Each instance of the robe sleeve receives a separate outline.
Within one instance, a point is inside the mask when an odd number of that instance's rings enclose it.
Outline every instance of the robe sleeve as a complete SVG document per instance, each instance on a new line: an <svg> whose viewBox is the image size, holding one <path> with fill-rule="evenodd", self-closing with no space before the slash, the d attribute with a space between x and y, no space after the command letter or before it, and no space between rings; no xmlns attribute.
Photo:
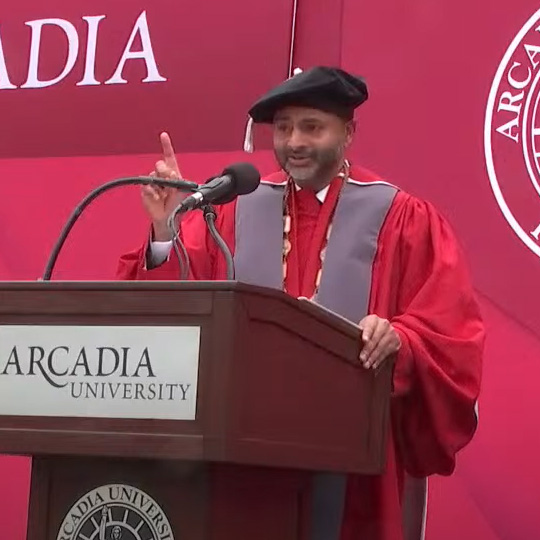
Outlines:
<svg viewBox="0 0 540 540"><path fill-rule="evenodd" d="M180 236L188 254L190 265L189 280L213 280L215 275L216 250L215 245L207 231L202 212L194 212L186 213L182 220ZM148 235L148 239L138 248L121 256L117 266L116 279L121 280L180 280L180 264L173 248L166 261L154 268L149 268L147 262L147 254L149 249L150 235ZM218 214L217 227L222 226L223 219L222 214Z"/></svg>
<svg viewBox="0 0 540 540"><path fill-rule="evenodd" d="M484 327L462 252L448 223L438 213L431 204L401 194L400 202L388 219L387 235L393 233L393 244L389 241L393 261L393 295L395 299L390 321L401 337L402 345L394 368L392 409L393 429L399 458L409 475L419 477L435 474L448 475L453 472L457 453L472 439L477 427L476 403L479 394L484 340Z"/></svg>

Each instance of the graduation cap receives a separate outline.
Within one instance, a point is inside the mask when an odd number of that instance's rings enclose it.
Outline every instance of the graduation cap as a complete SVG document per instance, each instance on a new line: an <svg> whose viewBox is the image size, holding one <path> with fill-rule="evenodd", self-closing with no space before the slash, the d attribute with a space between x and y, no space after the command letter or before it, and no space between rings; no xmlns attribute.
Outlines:
<svg viewBox="0 0 540 540"><path fill-rule="evenodd" d="M244 151L253 152L252 133L254 123L272 123L276 112L285 106L303 106L317 109L332 113L348 120L353 118L354 110L368 99L368 93L367 86L363 78L354 76L339 68L318 66L305 71L295 68L293 76L283 82L266 93L255 102L248 112L249 116L244 145Z"/></svg>

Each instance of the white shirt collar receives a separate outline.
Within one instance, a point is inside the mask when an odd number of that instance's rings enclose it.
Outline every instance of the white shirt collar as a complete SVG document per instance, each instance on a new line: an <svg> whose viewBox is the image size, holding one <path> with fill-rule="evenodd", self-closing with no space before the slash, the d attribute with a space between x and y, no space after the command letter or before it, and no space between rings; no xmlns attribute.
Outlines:
<svg viewBox="0 0 540 540"><path fill-rule="evenodd" d="M316 198L323 204L328 193L330 185L327 185L316 193ZM296 191L299 191L301 188L297 185L295 184Z"/></svg>

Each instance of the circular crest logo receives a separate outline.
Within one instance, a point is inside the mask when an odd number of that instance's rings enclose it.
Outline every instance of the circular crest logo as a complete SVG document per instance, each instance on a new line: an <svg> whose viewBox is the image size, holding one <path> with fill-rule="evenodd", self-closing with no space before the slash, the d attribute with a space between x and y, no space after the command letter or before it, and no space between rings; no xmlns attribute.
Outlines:
<svg viewBox="0 0 540 540"><path fill-rule="evenodd" d="M484 132L484 145L486 164L491 186L499 206L508 222L516 234L536 255L540 256L540 9L529 20L519 31L507 50L498 68L490 91L486 114Z"/></svg>
<svg viewBox="0 0 540 540"><path fill-rule="evenodd" d="M81 497L68 511L62 523L56 540L174 540L173 531L165 514L158 504L149 495L134 487L122 484L111 484L98 487Z"/></svg>

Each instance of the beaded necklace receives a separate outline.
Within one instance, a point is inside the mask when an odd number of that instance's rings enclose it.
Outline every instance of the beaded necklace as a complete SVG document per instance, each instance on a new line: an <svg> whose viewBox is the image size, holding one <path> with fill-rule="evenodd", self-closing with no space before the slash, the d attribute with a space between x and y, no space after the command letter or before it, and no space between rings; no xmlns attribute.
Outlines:
<svg viewBox="0 0 540 540"><path fill-rule="evenodd" d="M283 287L285 292L287 292L286 283L288 272L288 257L292 248L290 237L292 222L291 212L292 201L291 192L294 188L294 183L291 177L289 177L286 184L283 202L283 240L282 257L283 279ZM316 276L314 292L310 299L313 300L317 294L321 283L323 266L325 258L327 245L332 231L332 224L335 212L344 187L349 179L350 164L346 160L339 175L342 179L342 184L340 187L337 200L329 220L323 244L319 254L319 265Z"/></svg>

